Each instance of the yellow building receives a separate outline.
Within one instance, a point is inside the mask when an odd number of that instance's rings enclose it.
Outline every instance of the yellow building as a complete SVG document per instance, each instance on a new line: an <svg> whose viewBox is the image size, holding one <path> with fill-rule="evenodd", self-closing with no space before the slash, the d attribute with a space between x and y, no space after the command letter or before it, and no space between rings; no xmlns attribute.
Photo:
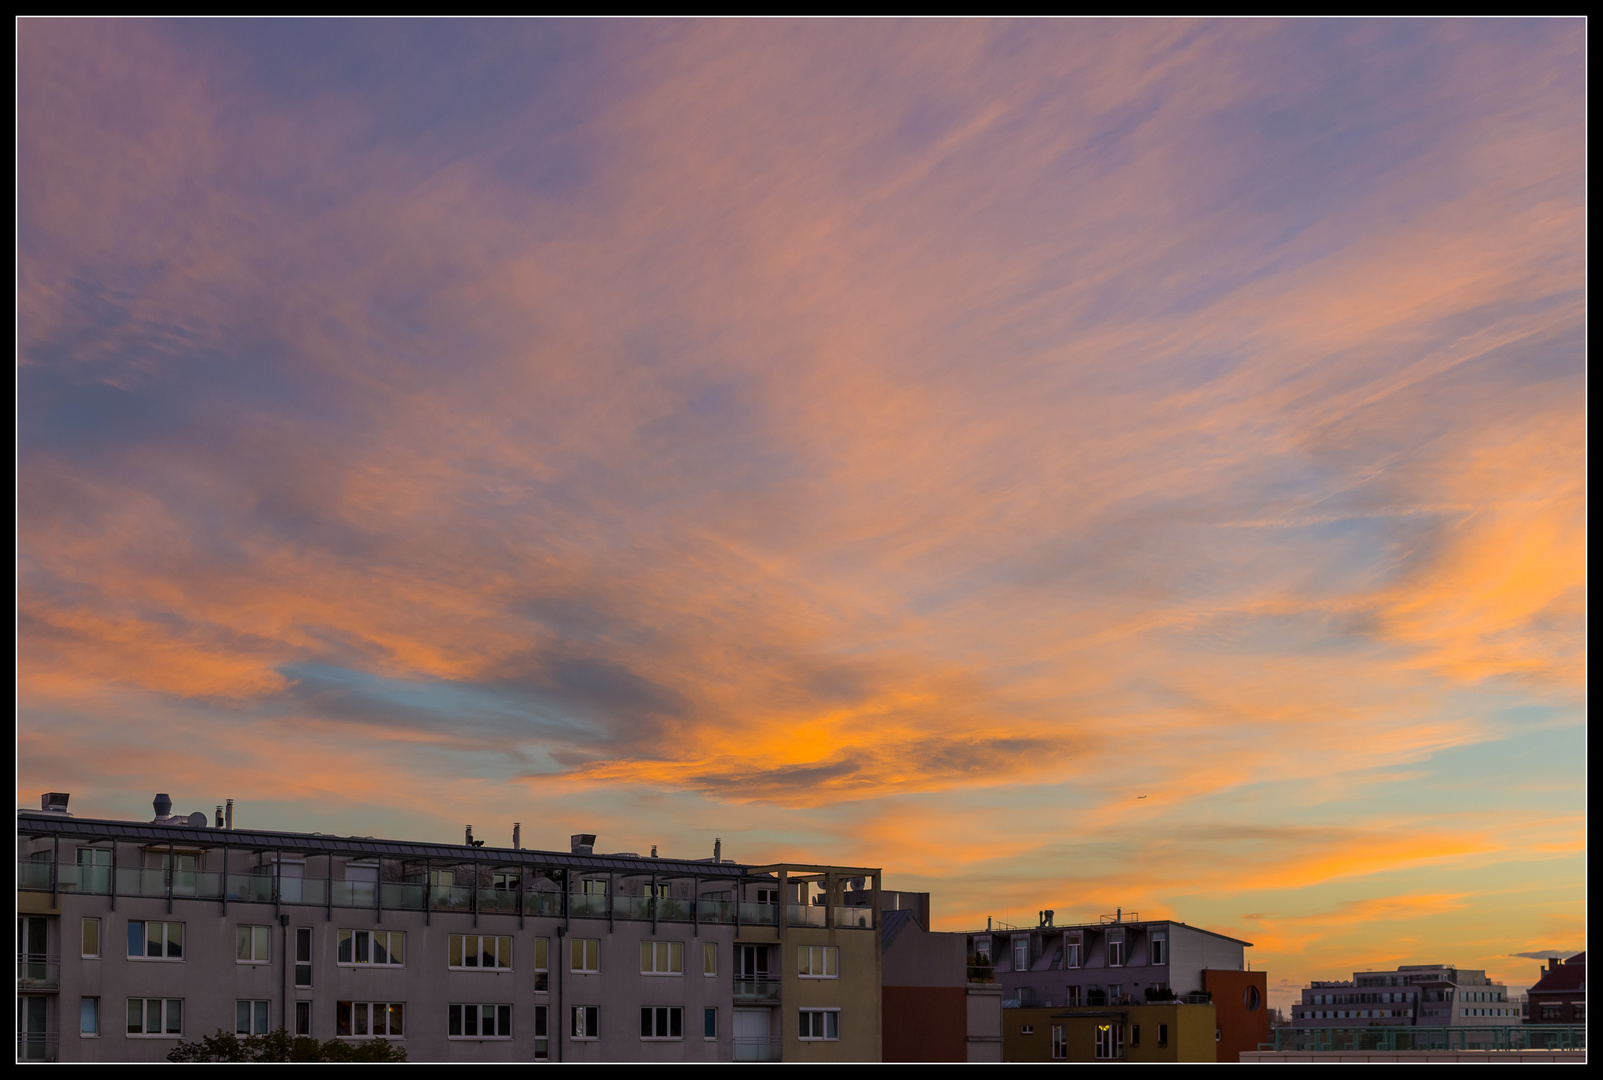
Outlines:
<svg viewBox="0 0 1603 1080"><path fill-rule="evenodd" d="M1163 1062L1215 1062L1216 1056L1217 1022L1213 1004L1159 1003L1068 1008L1038 1007L1005 1009L1003 1013L1003 1060L1007 1062L1096 1061Z"/></svg>

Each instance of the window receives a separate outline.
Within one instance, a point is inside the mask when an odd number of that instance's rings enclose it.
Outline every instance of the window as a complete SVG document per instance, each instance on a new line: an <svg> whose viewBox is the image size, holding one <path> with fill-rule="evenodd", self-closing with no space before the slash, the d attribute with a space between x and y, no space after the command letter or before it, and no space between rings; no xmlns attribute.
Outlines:
<svg viewBox="0 0 1603 1080"><path fill-rule="evenodd" d="M766 979L768 974L768 947L760 945L736 945L736 966L735 979L742 980Z"/></svg>
<svg viewBox="0 0 1603 1080"><path fill-rule="evenodd" d="M1107 963L1109 967L1124 966L1125 958L1125 952L1124 929L1107 930Z"/></svg>
<svg viewBox="0 0 1603 1080"><path fill-rule="evenodd" d="M100 958L100 920L96 918L86 918L82 920L81 937L81 956L87 958Z"/></svg>
<svg viewBox="0 0 1603 1080"><path fill-rule="evenodd" d="M182 1034L183 999L150 999L130 998L127 1007L127 1035L132 1036L173 1036Z"/></svg>
<svg viewBox="0 0 1603 1080"><path fill-rule="evenodd" d="M640 973L654 975L683 975L683 942L659 942L643 941L640 946L641 964Z"/></svg>
<svg viewBox="0 0 1603 1080"><path fill-rule="evenodd" d="M1140 1047L1140 1029L1139 1025L1131 1025L1128 1045L1133 1048Z"/></svg>
<svg viewBox="0 0 1603 1080"><path fill-rule="evenodd" d="M665 883L654 884L648 883L644 885L644 897L653 898L665 899L669 898L669 885Z"/></svg>
<svg viewBox="0 0 1603 1080"><path fill-rule="evenodd" d="M703 944L703 971L705 976L716 976L718 971L717 956L717 944L708 942Z"/></svg>
<svg viewBox="0 0 1603 1080"><path fill-rule="evenodd" d="M992 960L992 943L990 938L976 938L974 942L974 948L976 960L979 964L990 964Z"/></svg>
<svg viewBox="0 0 1603 1080"><path fill-rule="evenodd" d="M1095 1058L1101 1060L1111 1060L1123 1057L1123 1025L1116 1023L1097 1024L1095 1035Z"/></svg>
<svg viewBox="0 0 1603 1080"><path fill-rule="evenodd" d="M295 1021L294 1034L298 1036L308 1036L312 1034L311 1026L312 1006L311 1001L295 1001Z"/></svg>
<svg viewBox="0 0 1603 1080"><path fill-rule="evenodd" d="M1167 963L1167 947L1166 932L1154 932L1150 941L1150 964L1155 965L1163 965Z"/></svg>
<svg viewBox="0 0 1603 1080"><path fill-rule="evenodd" d="M839 1041L839 1010L824 1010L802 1009L799 1013L799 1038L804 1041Z"/></svg>
<svg viewBox="0 0 1603 1080"><path fill-rule="evenodd" d="M1024 1024L1019 1027L1022 1035L1033 1035L1034 1031L1032 1024Z"/></svg>
<svg viewBox="0 0 1603 1080"><path fill-rule="evenodd" d="M269 964L269 928L265 926L252 926L240 925L236 928L236 962L243 964Z"/></svg>
<svg viewBox="0 0 1603 1080"><path fill-rule="evenodd" d="M599 1010L597 1006L574 1005L571 1009L571 1038L575 1040L584 1040L599 1038Z"/></svg>
<svg viewBox="0 0 1603 1080"><path fill-rule="evenodd" d="M1157 1046L1161 1048L1167 1047L1168 1043L1168 1024L1158 1024L1158 1033Z"/></svg>
<svg viewBox="0 0 1603 1080"><path fill-rule="evenodd" d="M716 1040L718 1032L717 1017L718 1011L716 1007L705 1007L704 1012L704 1040Z"/></svg>
<svg viewBox="0 0 1603 1080"><path fill-rule="evenodd" d="M1119 1004L1123 995L1122 984L1109 984L1107 989L1108 997L1107 1003L1110 1005Z"/></svg>
<svg viewBox="0 0 1603 1080"><path fill-rule="evenodd" d="M1030 952L1028 939L1021 938L1014 941L1014 950L1013 971L1025 971L1029 969L1030 963L1029 956Z"/></svg>
<svg viewBox="0 0 1603 1080"><path fill-rule="evenodd" d="M1215 1036L1216 1042L1222 1041L1222 1029L1216 1027L1216 1031Z"/></svg>
<svg viewBox="0 0 1603 1080"><path fill-rule="evenodd" d="M679 1007L644 1007L640 1009L641 1025L641 1039L646 1040L678 1040L683 1038L683 1009Z"/></svg>
<svg viewBox="0 0 1603 1080"><path fill-rule="evenodd" d="M1561 1005L1557 1003L1540 1003L1540 1018L1543 1023L1555 1023L1560 1021L1561 1017Z"/></svg>
<svg viewBox="0 0 1603 1080"><path fill-rule="evenodd" d="M269 1030L269 1013L270 1003L266 1000L238 1000L236 1004L236 1035L258 1035L267 1034Z"/></svg>
<svg viewBox="0 0 1603 1080"><path fill-rule="evenodd" d="M1573 1023L1585 1023L1585 1002L1572 1002L1571 1005Z"/></svg>
<svg viewBox="0 0 1603 1080"><path fill-rule="evenodd" d="M756 903L778 903L778 889L758 888L756 891Z"/></svg>
<svg viewBox="0 0 1603 1080"><path fill-rule="evenodd" d="M509 970L512 966L512 937L462 934L450 934L449 939L448 967L455 969L492 969Z"/></svg>
<svg viewBox="0 0 1603 1080"><path fill-rule="evenodd" d="M350 930L340 929L338 933L337 946L337 964L344 965L404 966L405 948L405 934L401 932Z"/></svg>
<svg viewBox="0 0 1603 1080"><path fill-rule="evenodd" d="M183 959L184 923L178 922L131 921L127 924L128 958L178 960Z"/></svg>
<svg viewBox="0 0 1603 1080"><path fill-rule="evenodd" d="M838 948L829 946L801 946L798 950L798 976L802 978L838 978Z"/></svg>
<svg viewBox="0 0 1603 1080"><path fill-rule="evenodd" d="M549 1056L548 1013L548 1005L535 1005L534 1009L535 1031L535 1058L539 1060L547 1060Z"/></svg>
<svg viewBox="0 0 1603 1080"><path fill-rule="evenodd" d="M404 1003L364 1002L341 1001L337 1003L336 1020L336 1037L364 1037L375 1036L392 1038L404 1036Z"/></svg>
<svg viewBox="0 0 1603 1080"><path fill-rule="evenodd" d="M80 999L80 1035L98 1037L100 1033L99 1014L99 997L85 997Z"/></svg>
<svg viewBox="0 0 1603 1080"><path fill-rule="evenodd" d="M1033 1007L1035 1003L1035 992L1033 987L1022 987L1018 989L1019 997L1019 1003L1020 1007Z"/></svg>
<svg viewBox="0 0 1603 1080"><path fill-rule="evenodd" d="M296 929L294 984L297 988L308 988L312 986L312 930L308 926Z"/></svg>
<svg viewBox="0 0 1603 1080"><path fill-rule="evenodd" d="M1076 985L1066 987L1066 1005L1069 1007L1078 1007L1082 1004L1081 997L1082 988Z"/></svg>
<svg viewBox="0 0 1603 1080"><path fill-rule="evenodd" d="M572 938L571 943L571 971L583 973L599 973L599 939L586 939Z"/></svg>
<svg viewBox="0 0 1603 1080"><path fill-rule="evenodd" d="M535 992L549 992L548 938L541 937L533 939L535 979Z"/></svg>
<svg viewBox="0 0 1603 1080"><path fill-rule="evenodd" d="M1056 1025L1051 1029L1052 1047L1052 1058L1060 1060L1067 1058L1067 1043L1064 1026Z"/></svg>
<svg viewBox="0 0 1603 1080"><path fill-rule="evenodd" d="M448 1009L448 1038L507 1039L511 1039L511 1004L449 1004Z"/></svg>
<svg viewBox="0 0 1603 1080"><path fill-rule="evenodd" d="M1068 941L1065 945L1064 966L1068 968L1082 968L1082 945L1076 936L1076 939Z"/></svg>

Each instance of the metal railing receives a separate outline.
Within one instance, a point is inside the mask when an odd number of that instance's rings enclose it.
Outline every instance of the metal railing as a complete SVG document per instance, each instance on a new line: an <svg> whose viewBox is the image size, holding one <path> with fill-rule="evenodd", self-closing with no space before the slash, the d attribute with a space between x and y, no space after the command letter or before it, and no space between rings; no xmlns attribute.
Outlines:
<svg viewBox="0 0 1603 1080"><path fill-rule="evenodd" d="M28 1062L55 1062L59 1060L59 1035L55 1032L19 1032L17 1038L17 1060Z"/></svg>
<svg viewBox="0 0 1603 1080"><path fill-rule="evenodd" d="M1324 1028L1286 1027L1272 1029L1273 1042L1259 1044L1259 1049L1274 1051L1376 1051L1585 1049L1585 1026L1516 1024L1479 1027L1418 1027L1390 1025L1356 1028Z"/></svg>
<svg viewBox="0 0 1603 1080"><path fill-rule="evenodd" d="M17 953L17 978L19 991L59 989L60 977L60 956L56 954L32 953Z"/></svg>
<svg viewBox="0 0 1603 1080"><path fill-rule="evenodd" d="M734 1060L738 1062L743 1061L776 1062L781 1060L782 1040L765 1037L748 1037L738 1036L733 1038Z"/></svg>
<svg viewBox="0 0 1603 1080"><path fill-rule="evenodd" d="M777 1003L781 996L781 980L776 976L765 975L753 976L737 976L734 981L733 997L737 1002L756 1003Z"/></svg>

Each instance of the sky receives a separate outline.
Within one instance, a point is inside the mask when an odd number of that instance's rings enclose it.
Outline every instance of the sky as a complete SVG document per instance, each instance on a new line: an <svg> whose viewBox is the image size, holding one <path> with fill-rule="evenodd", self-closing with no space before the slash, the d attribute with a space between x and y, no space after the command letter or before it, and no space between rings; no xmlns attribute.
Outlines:
<svg viewBox="0 0 1603 1080"><path fill-rule="evenodd" d="M1241 936L1281 1007L1305 982L1407 963L1457 963L1524 988L1546 954L1585 946L1585 24L1577 19L1215 21L176 21L24 19L17 27L18 806L67 790L76 814L145 819L159 790L184 814L235 798L241 825L453 842L463 834L565 851L570 832L598 832L597 850L781 860L884 867L886 887L932 892L935 928L1093 920L1118 908Z"/></svg>

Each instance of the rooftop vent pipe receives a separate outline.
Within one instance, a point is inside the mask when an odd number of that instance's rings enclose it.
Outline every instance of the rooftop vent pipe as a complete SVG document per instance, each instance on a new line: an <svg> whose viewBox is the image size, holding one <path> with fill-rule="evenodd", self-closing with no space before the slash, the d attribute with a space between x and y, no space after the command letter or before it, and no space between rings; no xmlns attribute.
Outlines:
<svg viewBox="0 0 1603 1080"><path fill-rule="evenodd" d="M224 826L224 807L220 804L216 806L215 819L215 827L221 830Z"/></svg>
<svg viewBox="0 0 1603 1080"><path fill-rule="evenodd" d="M155 813L155 821L164 823L170 816L172 801L167 793L158 793L153 800L153 806Z"/></svg>
<svg viewBox="0 0 1603 1080"><path fill-rule="evenodd" d="M512 846L514 850L521 850L521 824L516 822L514 824L512 839Z"/></svg>
<svg viewBox="0 0 1603 1080"><path fill-rule="evenodd" d="M715 838L714 854L713 859L714 863L721 863L721 838Z"/></svg>
<svg viewBox="0 0 1603 1080"><path fill-rule="evenodd" d="M66 793L51 792L42 794L41 799L41 811L66 814L70 795Z"/></svg>
<svg viewBox="0 0 1603 1080"><path fill-rule="evenodd" d="M571 853L576 854L588 855L592 854L597 834L571 834L570 840Z"/></svg>
<svg viewBox="0 0 1603 1080"><path fill-rule="evenodd" d="M233 817L234 799L226 799L225 819L225 823L224 827L228 830L233 830L234 826Z"/></svg>

